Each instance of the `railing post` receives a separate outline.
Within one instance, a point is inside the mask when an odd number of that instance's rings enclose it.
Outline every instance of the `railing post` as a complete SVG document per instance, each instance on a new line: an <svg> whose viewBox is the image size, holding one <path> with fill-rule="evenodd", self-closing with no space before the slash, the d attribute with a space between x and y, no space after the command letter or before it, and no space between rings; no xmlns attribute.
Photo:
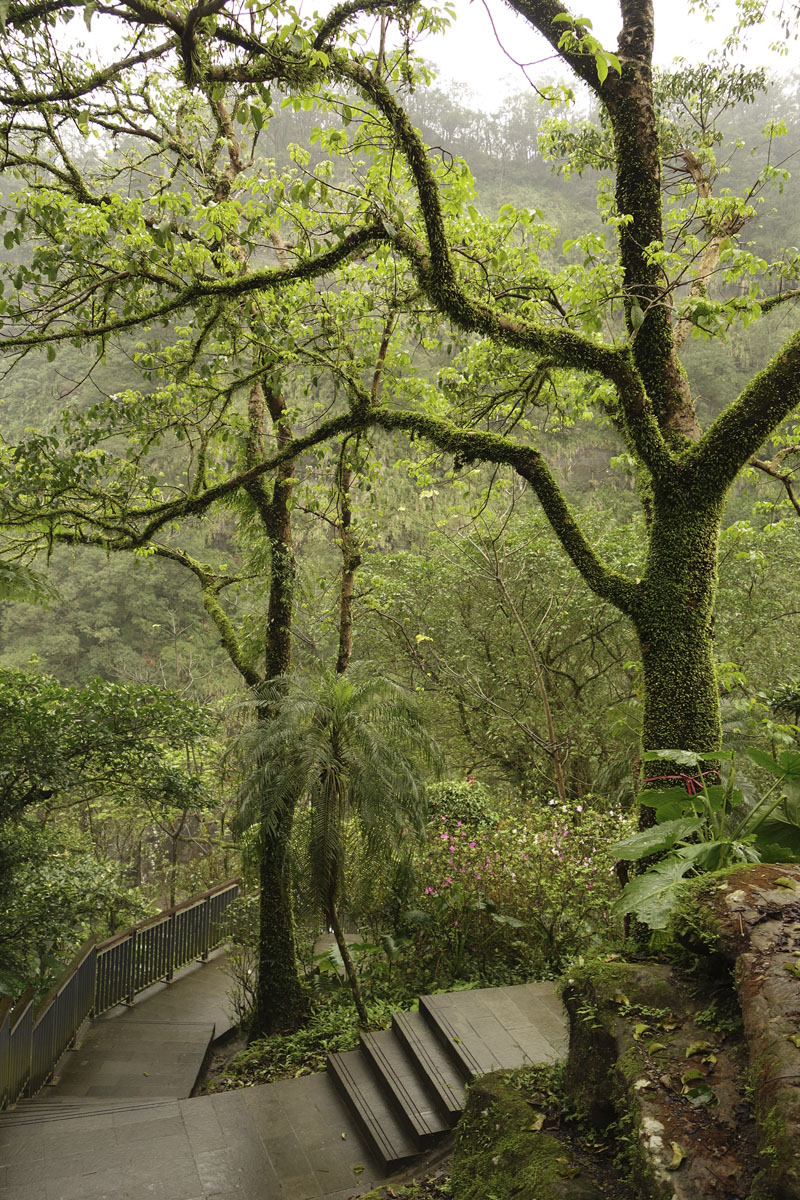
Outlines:
<svg viewBox="0 0 800 1200"><path fill-rule="evenodd" d="M211 909L212 900L210 896L206 896L203 904L202 925L202 950L200 956L201 960L204 961L208 960L210 937Z"/></svg>
<svg viewBox="0 0 800 1200"><path fill-rule="evenodd" d="M175 931L176 913L173 911L170 915L167 922L168 927L166 936L167 950L167 973L165 978L167 983L171 982L174 976L175 956Z"/></svg>
<svg viewBox="0 0 800 1200"><path fill-rule="evenodd" d="M137 931L135 927L131 932L129 944L128 963L126 995L125 993L124 1003L130 1006L134 1003L136 988L137 944Z"/></svg>

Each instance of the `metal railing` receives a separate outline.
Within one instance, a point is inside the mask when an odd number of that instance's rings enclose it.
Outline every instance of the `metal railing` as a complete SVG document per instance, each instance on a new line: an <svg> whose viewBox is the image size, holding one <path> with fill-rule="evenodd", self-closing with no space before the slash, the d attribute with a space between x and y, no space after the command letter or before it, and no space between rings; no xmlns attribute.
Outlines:
<svg viewBox="0 0 800 1200"><path fill-rule="evenodd" d="M0 1000L0 1109L14 1104L22 1095L34 1096L49 1079L63 1053L74 1044L77 1033L87 1017L100 1015L122 1002L133 1003L135 994L160 981L171 981L174 972L197 958L205 959L210 950L224 942L227 930L225 917L228 906L239 894L238 878L219 885L101 943L88 942L50 993L34 1008L35 991L31 988L14 1004L9 1000Z"/></svg>

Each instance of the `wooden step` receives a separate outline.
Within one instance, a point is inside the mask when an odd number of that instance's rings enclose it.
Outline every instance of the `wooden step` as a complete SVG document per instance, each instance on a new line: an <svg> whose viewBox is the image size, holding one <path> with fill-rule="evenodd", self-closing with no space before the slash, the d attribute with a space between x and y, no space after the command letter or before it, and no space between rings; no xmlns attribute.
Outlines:
<svg viewBox="0 0 800 1200"><path fill-rule="evenodd" d="M361 1038L361 1050L371 1065L379 1084L393 1105L396 1114L414 1138L419 1148L428 1148L449 1131L450 1121L438 1111L436 1102L427 1089L416 1061L392 1029L375 1033L362 1033Z"/></svg>
<svg viewBox="0 0 800 1200"><path fill-rule="evenodd" d="M392 1028L396 1035L416 1062L428 1086L434 1094L438 1108L451 1126L457 1122L465 1103L465 1085L466 1075L443 1048L424 1015L419 1012L398 1012L393 1015Z"/></svg>
<svg viewBox="0 0 800 1200"><path fill-rule="evenodd" d="M379 1161L387 1172L417 1158L420 1150L414 1139L394 1113L390 1102L383 1092L366 1057L359 1051L331 1054L327 1061L327 1068L342 1097Z"/></svg>

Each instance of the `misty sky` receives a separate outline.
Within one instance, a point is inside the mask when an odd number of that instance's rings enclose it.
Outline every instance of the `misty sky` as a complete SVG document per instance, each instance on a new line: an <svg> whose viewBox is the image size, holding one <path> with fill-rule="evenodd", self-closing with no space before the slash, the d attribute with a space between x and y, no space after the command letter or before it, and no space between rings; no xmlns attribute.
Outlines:
<svg viewBox="0 0 800 1200"><path fill-rule="evenodd" d="M454 0L458 18L447 34L427 40L418 47L423 56L436 64L442 79L468 84L473 91L476 105L491 110L498 106L505 95L528 87L523 73L508 60L498 46L482 0ZM702 16L688 13L689 3L676 4L675 0L655 0L656 24L656 59L661 64L669 64L677 55L699 62L719 45L732 24L733 4L725 0L719 6L720 14L715 22L707 23ZM532 34L526 23L497 0L491 0L489 7L499 35L514 57L523 62L535 62L553 54L549 46ZM615 0L572 0L570 7L573 13L591 18L595 35L607 49L615 49L620 23L619 10ZM775 30L764 27L759 33L752 33L746 59L749 66L770 65L778 72L785 71L790 63L769 51L769 43L775 39ZM565 74L554 59L530 71L534 78Z"/></svg>

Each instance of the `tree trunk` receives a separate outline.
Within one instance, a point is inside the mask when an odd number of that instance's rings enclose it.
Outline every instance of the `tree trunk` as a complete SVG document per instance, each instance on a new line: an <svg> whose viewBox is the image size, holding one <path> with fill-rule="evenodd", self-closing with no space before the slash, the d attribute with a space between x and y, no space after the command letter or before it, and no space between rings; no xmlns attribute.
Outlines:
<svg viewBox="0 0 800 1200"><path fill-rule="evenodd" d="M345 936L343 932L335 904L331 904L326 915L334 934L344 965L346 975L352 991L354 1003L358 1016L360 1026L365 1029L369 1027L369 1020L358 978Z"/></svg>
<svg viewBox="0 0 800 1200"><path fill-rule="evenodd" d="M258 974L255 1009L250 1030L251 1038L278 1030L297 1029L307 1013L307 1001L298 975L290 876L290 840L295 806L285 805L276 824L270 831L262 821ZM269 602L265 636L265 679L287 677L291 664L291 639L296 568L291 523L291 503L294 480L294 463L288 462L278 467L270 494L262 480L255 480L246 488L257 509L269 541L271 554ZM283 450L292 437L286 420L284 398L278 390L271 390L265 395L259 381L251 389L249 408L250 437L248 459L257 462L262 453L262 429L265 402L272 420L278 448ZM259 720L269 721L271 714L266 706L259 714Z"/></svg>
<svg viewBox="0 0 800 1200"><path fill-rule="evenodd" d="M717 583L717 553L723 501L707 500L703 502L684 500L672 490L668 497L655 495L644 595L635 615L644 671L644 704L642 739L644 750L675 749L713 752L721 747L721 721L713 651L713 620ZM674 769L665 763L652 773L664 775L682 773L686 768Z"/></svg>
<svg viewBox="0 0 800 1200"><path fill-rule="evenodd" d="M353 472L350 466L344 463L340 466L338 485L338 501L339 515L337 525L337 533L342 559L342 572L340 595L339 639L336 671L339 675L346 670L352 656L353 640L353 620L352 611L356 572L361 563L358 539L352 527L352 511L350 503L350 490ZM346 443L342 454L348 450Z"/></svg>
<svg viewBox="0 0 800 1200"><path fill-rule="evenodd" d="M294 811L286 807L281 813L273 831L264 834L260 862L260 909L258 978L256 988L256 1003L250 1030L251 1038L277 1031L297 1028L307 1011L307 1000L298 977L291 898L289 845Z"/></svg>

